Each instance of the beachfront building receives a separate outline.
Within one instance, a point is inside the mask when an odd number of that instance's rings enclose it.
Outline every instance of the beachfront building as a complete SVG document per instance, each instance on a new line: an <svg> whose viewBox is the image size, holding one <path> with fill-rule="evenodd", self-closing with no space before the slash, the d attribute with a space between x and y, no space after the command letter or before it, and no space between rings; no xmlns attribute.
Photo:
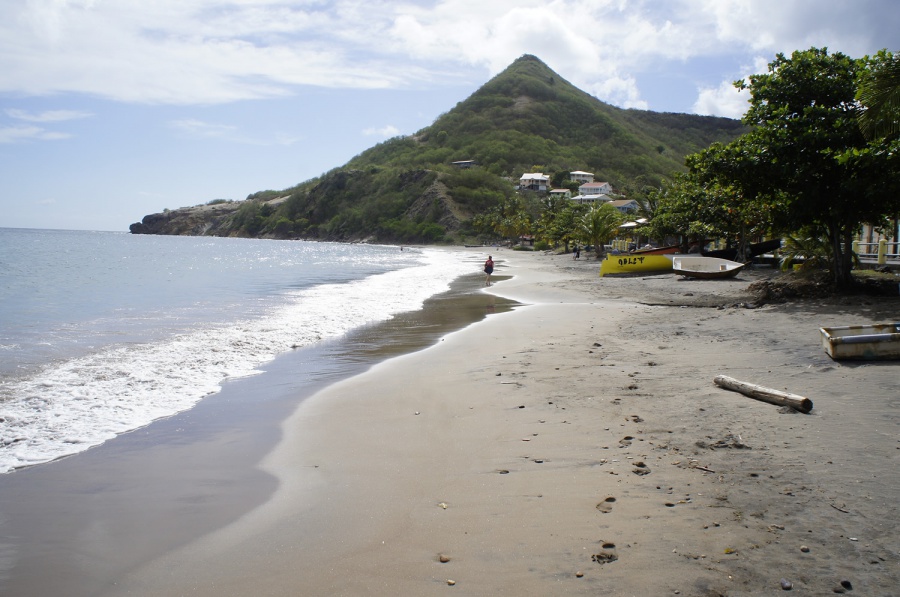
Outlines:
<svg viewBox="0 0 900 597"><path fill-rule="evenodd" d="M549 190L549 176L542 173L524 173L520 179L519 186L519 190L541 191L545 192Z"/></svg>
<svg viewBox="0 0 900 597"><path fill-rule="evenodd" d="M605 194L607 195L614 192L609 182L591 182L589 183L585 183L579 186L578 190L580 195L600 195Z"/></svg>
<svg viewBox="0 0 900 597"><path fill-rule="evenodd" d="M885 255L888 261L895 262L900 259L900 223L900 219L894 218L886 229L869 224L864 224L858 236L855 250L862 257L873 258L878 255L883 240Z"/></svg>
<svg viewBox="0 0 900 597"><path fill-rule="evenodd" d="M594 174L592 173L581 171L573 171L569 173L570 181L577 182L581 184L590 183L594 182Z"/></svg>

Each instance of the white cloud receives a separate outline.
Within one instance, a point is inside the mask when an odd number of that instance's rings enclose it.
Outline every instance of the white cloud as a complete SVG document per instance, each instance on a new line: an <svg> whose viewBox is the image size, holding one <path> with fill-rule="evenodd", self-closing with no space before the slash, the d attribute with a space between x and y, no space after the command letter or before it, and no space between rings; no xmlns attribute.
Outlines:
<svg viewBox="0 0 900 597"><path fill-rule="evenodd" d="M212 123L194 119L180 119L169 122L169 126L177 131L183 136L188 138L206 140L212 139L216 140L249 145L270 146L275 145L288 146L297 142L300 138L280 132L275 133L272 138L267 138L259 134L252 136L244 134L238 126L228 124Z"/></svg>
<svg viewBox="0 0 900 597"><path fill-rule="evenodd" d="M31 122L59 122L71 120L87 118L93 115L86 112L71 110L59 110L47 111L34 114L23 110L13 109L4 110L8 116L15 119Z"/></svg>
<svg viewBox="0 0 900 597"><path fill-rule="evenodd" d="M749 107L748 102L749 96L748 92L742 92L735 88L732 81L723 81L717 88L701 88L692 111L697 114L719 116L740 119Z"/></svg>
<svg viewBox="0 0 900 597"><path fill-rule="evenodd" d="M65 139L71 137L68 134L50 131L36 126L13 126L11 127L0 127L0 144L9 144L27 141L40 141Z"/></svg>
<svg viewBox="0 0 900 597"><path fill-rule="evenodd" d="M230 125L217 124L209 123L193 119L182 119L170 122L170 126L191 137L200 138L215 138L219 139L232 138L237 134L237 127Z"/></svg>
<svg viewBox="0 0 900 597"><path fill-rule="evenodd" d="M392 125L387 125L380 128L367 128L362 131L362 134L368 136L376 136L385 138L389 138L397 136L400 134L400 130L396 127Z"/></svg>
<svg viewBox="0 0 900 597"><path fill-rule="evenodd" d="M745 90L739 90L734 86L734 82L740 80L747 80L753 74L767 72L768 61L765 57L757 56L752 61L753 65L742 67L743 74L722 80L717 87L705 87L701 86L698 90L698 97L692 107L692 112L698 114L720 116L740 119L749 107L749 92Z"/></svg>
<svg viewBox="0 0 900 597"><path fill-rule="evenodd" d="M714 16L718 39L725 43L737 43L753 51L774 55L778 52L789 53L793 51L826 46L833 51L839 51L858 57L884 47L896 50L897 34L900 12L893 0L863 0L856 2L833 2L826 6L819 0L703 0L697 4L698 11Z"/></svg>
<svg viewBox="0 0 900 597"><path fill-rule="evenodd" d="M858 56L896 43L900 14L890 0L861 0L822 8L821 2L808 0L577 0L408 0L404 2L343 0L124 0L8 0L0 4L0 92L35 95L76 92L126 102L185 104L208 104L291 95L296 87L309 85L336 88L399 88L423 84L434 86L462 80L477 82L502 70L523 53L535 54L571 82L607 101L626 107L644 107L647 93L635 81L653 81L649 73L664 72L671 79L697 80L696 72L727 56L733 68L751 55L768 55L816 45ZM707 81L723 79L727 73L704 73ZM713 94L707 82L703 94L708 98Z"/></svg>

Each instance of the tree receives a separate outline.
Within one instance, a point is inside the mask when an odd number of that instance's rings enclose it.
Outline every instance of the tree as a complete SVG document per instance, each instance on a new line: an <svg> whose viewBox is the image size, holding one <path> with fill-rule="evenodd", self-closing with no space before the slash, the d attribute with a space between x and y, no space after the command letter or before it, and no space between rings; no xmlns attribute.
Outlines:
<svg viewBox="0 0 900 597"><path fill-rule="evenodd" d="M859 119L861 130L867 139L872 140L881 137L897 137L900 133L900 55L894 55L888 52L882 51L869 60L869 72L863 75L856 98L861 102L863 109Z"/></svg>
<svg viewBox="0 0 900 597"><path fill-rule="evenodd" d="M551 196L546 198L543 210L536 222L535 233L555 246L562 242L567 253L569 248L569 243L576 233L578 227L577 222L586 209L584 205L572 203L569 199Z"/></svg>
<svg viewBox="0 0 900 597"><path fill-rule="evenodd" d="M521 235L530 231L531 219L525 208L525 204L520 196L514 195L505 198L495 207L488 211L473 218L473 224L477 230L484 232L492 232L498 234L503 238L515 240Z"/></svg>
<svg viewBox="0 0 900 597"><path fill-rule="evenodd" d="M769 64L768 73L751 76L748 81L737 81L736 87L750 91L750 108L742 120L754 129L736 141L740 158L733 163L732 175L744 187L752 185L756 195L770 201L772 224L778 230L786 232L813 225L826 232L833 254L834 283L840 289L852 285L852 239L863 223L882 220L885 214L896 213L900 196L890 190L897 188L897 152L884 147L870 148L859 127L860 104L856 101L857 85L867 66L865 61L852 59L840 53L829 54L827 49L813 49L794 52L790 57L780 54Z"/></svg>
<svg viewBox="0 0 900 597"><path fill-rule="evenodd" d="M759 163L754 146L743 143L740 139L726 146L714 144L704 151L688 156L686 163L689 169L686 179L700 190L692 205L695 221L687 232L698 237L705 233L705 238L723 238L729 246L736 247L741 258L745 258L748 244L755 239L769 232L773 226L770 216L781 195L766 186L772 175L765 166Z"/></svg>
<svg viewBox="0 0 900 597"><path fill-rule="evenodd" d="M900 168L897 163L900 152L900 56L882 51L867 60L869 68L863 75L856 98L861 102L863 109L859 119L862 132L868 141L868 145L865 149L846 152L842 158L847 165L855 168L858 177L867 179L874 175L869 169L879 169L879 164L885 162L892 164L894 173ZM888 220L893 220L890 225L891 235L897 230L900 217L900 207L895 205L893 214L885 214L881 221L875 220L867 222L885 232L888 228ZM894 175L888 184L873 190L896 198L900 193L900 183Z"/></svg>
<svg viewBox="0 0 900 597"><path fill-rule="evenodd" d="M582 240L593 245L597 258L601 259L604 243L616 236L619 226L625 221L625 216L616 208L608 203L604 203L600 205L595 205L580 219L579 232Z"/></svg>

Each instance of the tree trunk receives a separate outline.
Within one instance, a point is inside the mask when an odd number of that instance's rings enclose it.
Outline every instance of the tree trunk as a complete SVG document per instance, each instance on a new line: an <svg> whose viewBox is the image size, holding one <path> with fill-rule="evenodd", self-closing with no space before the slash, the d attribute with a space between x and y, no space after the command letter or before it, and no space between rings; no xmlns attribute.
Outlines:
<svg viewBox="0 0 900 597"><path fill-rule="evenodd" d="M752 398L772 404L783 406L788 406L804 413L809 413L813 407L812 401L808 398L798 395L773 389L742 381L723 375L719 375L714 378L714 383L721 387L741 393Z"/></svg>
<svg viewBox="0 0 900 597"><path fill-rule="evenodd" d="M853 262L852 243L852 232L846 230L842 230L840 225L829 225L829 235L833 252L834 281L836 289L841 290L849 289L852 285L852 266Z"/></svg>

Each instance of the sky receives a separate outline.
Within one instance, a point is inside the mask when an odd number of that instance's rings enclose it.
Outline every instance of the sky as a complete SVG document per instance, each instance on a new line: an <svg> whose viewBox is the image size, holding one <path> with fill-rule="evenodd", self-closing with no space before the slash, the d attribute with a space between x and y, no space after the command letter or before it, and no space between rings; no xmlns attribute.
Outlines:
<svg viewBox="0 0 900 597"><path fill-rule="evenodd" d="M731 82L764 71L776 55L819 46L857 58L883 50L900 51L900 4L894 0L481 0L59 0L2 0L0 7L0 227L122 231L148 214L225 199L242 199L259 190L282 190L337 168L366 149L393 137L412 134L431 124L524 54L534 54L565 79L601 100L619 107L741 118L747 101Z"/></svg>

